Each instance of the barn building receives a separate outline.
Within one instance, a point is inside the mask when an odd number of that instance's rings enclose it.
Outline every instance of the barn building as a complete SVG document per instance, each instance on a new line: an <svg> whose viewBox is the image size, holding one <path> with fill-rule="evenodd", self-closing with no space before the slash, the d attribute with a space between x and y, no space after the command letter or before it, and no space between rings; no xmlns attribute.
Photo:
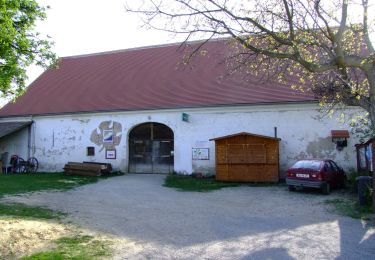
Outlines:
<svg viewBox="0 0 375 260"><path fill-rule="evenodd" d="M210 41L205 47L206 53L195 57L186 65L184 61L187 50L178 44L148 47L61 58L56 68L49 69L31 84L25 94L7 105L0 110L0 153L16 154L24 158L35 156L40 162L39 171L61 171L65 163L72 161L109 162L117 170L136 173L178 173L189 174L196 172L215 175L215 138L244 132L256 135L280 139L279 146L279 173L282 178L286 169L298 159L307 158L328 158L336 160L340 165L347 169L356 165L355 147L356 139L351 136L346 138L346 146L339 149L333 139L331 130L348 130L348 126L332 118L326 117L321 118L317 101L311 93L301 93L279 84L255 80L245 80L235 73L229 75L227 65L224 61L228 51L223 41ZM344 113L349 113L354 109L347 109Z"/></svg>

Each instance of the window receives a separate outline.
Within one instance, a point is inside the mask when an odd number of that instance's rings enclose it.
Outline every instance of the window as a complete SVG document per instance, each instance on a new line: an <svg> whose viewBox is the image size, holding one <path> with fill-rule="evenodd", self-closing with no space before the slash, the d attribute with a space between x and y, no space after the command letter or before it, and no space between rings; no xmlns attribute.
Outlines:
<svg viewBox="0 0 375 260"><path fill-rule="evenodd" d="M87 156L94 156L95 154L95 147L87 147Z"/></svg>
<svg viewBox="0 0 375 260"><path fill-rule="evenodd" d="M326 161L328 162L325 162L325 171L329 173L331 173L335 171L335 169L331 162L330 161Z"/></svg>
<svg viewBox="0 0 375 260"><path fill-rule="evenodd" d="M301 160L303 161L299 161L292 166L291 168L297 169L298 168L303 168L316 170L320 170L321 164L321 162L319 161L315 161Z"/></svg>
<svg viewBox="0 0 375 260"><path fill-rule="evenodd" d="M329 161L330 165L331 163L332 168L335 172L339 172L340 171L338 166L332 161Z"/></svg>

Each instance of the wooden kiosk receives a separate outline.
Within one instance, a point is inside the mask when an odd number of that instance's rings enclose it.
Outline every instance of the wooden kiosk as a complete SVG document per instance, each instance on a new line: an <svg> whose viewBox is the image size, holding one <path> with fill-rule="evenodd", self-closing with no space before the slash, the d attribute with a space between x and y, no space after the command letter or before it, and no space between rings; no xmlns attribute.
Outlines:
<svg viewBox="0 0 375 260"><path fill-rule="evenodd" d="M279 178L279 141L282 139L242 132L237 134L210 139L210 141L215 141L216 163L216 179L221 181L244 182L278 182Z"/></svg>

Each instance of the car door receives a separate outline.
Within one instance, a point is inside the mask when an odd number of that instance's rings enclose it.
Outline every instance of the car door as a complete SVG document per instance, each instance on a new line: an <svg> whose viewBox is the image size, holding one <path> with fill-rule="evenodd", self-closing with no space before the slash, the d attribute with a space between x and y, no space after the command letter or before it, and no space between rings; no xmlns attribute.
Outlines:
<svg viewBox="0 0 375 260"><path fill-rule="evenodd" d="M324 180L330 183L332 183L333 179L334 179L334 175L332 165L328 162L330 161L326 161L325 160L323 169L325 173L325 176Z"/></svg>
<svg viewBox="0 0 375 260"><path fill-rule="evenodd" d="M331 166L332 164L333 174L333 181L332 185L336 186L334 187L339 187L344 181L345 176L344 175L343 171L339 168L335 162L331 161L330 162Z"/></svg>

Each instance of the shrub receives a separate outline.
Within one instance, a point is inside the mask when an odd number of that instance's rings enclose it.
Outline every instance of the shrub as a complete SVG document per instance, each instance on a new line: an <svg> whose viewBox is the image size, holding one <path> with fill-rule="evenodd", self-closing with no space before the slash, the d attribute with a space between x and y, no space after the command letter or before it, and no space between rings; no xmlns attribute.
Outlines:
<svg viewBox="0 0 375 260"><path fill-rule="evenodd" d="M358 192L358 190L356 178L360 176L368 176L370 175L366 172L358 172L353 169L350 169L347 175L347 182L348 188L349 188L351 192L356 193Z"/></svg>

